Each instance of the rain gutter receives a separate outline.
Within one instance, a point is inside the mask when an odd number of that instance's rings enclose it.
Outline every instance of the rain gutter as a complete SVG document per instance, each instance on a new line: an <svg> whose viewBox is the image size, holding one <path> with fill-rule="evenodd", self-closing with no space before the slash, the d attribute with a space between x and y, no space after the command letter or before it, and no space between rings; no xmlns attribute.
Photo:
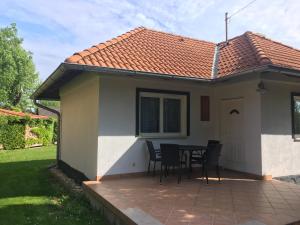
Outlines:
<svg viewBox="0 0 300 225"><path fill-rule="evenodd" d="M128 70L126 69L118 69L88 65L73 64L67 63L61 63L57 69L47 78L39 88L35 91L31 97L33 99L38 99L38 96L46 89L50 86L57 81L57 79L63 76L64 72L65 72L69 70L73 70L85 72L96 72L101 74L118 75L123 75L135 77L139 77L158 78L168 80L172 79L177 80L193 81L200 82L208 83L211 82L211 79L200 78L196 77L192 77L181 76L173 74L167 74L148 72Z"/></svg>
<svg viewBox="0 0 300 225"><path fill-rule="evenodd" d="M238 77L242 75L253 73L270 72L276 72L281 73L287 75L296 76L300 76L300 72L297 70L271 65L265 65L246 70L221 77L219 76L212 79L208 78L192 77L181 76L173 74L167 74L148 72L128 70L126 69L118 69L103 67L89 65L85 65L65 63L61 63L59 66L33 94L31 97L33 99L39 99L39 95L58 80L59 78L63 77L64 73L69 70L79 71L86 72L94 72L98 73L102 75L121 75L125 76L134 77L158 78L166 80L180 80L198 82L202 83L213 84L230 80ZM217 55L215 59L217 61Z"/></svg>

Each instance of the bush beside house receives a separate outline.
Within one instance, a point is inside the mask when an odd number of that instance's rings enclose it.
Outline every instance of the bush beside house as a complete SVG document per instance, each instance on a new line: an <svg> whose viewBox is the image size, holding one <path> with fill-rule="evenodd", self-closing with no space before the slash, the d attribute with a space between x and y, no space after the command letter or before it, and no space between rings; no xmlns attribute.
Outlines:
<svg viewBox="0 0 300 225"><path fill-rule="evenodd" d="M56 120L50 117L31 114L27 114L23 113L0 109L0 148L7 149L5 150L39 146L45 146L55 142L54 128Z"/></svg>

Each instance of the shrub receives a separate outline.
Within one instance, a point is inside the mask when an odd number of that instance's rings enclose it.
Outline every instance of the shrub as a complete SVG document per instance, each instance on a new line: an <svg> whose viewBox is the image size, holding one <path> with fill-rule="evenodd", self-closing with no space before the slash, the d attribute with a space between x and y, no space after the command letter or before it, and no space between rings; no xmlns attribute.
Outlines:
<svg viewBox="0 0 300 225"><path fill-rule="evenodd" d="M43 145L48 145L53 142L54 130L54 124L55 120L51 118L47 119L32 119L27 116L22 118L14 116L0 116L0 144L2 144L4 149L12 149L28 147L32 146L36 144ZM37 136L33 138L26 138L25 131L27 126L31 127L31 132Z"/></svg>
<svg viewBox="0 0 300 225"><path fill-rule="evenodd" d="M4 149L13 149L24 148L25 146L25 126L22 124L10 124L6 123L8 124L3 124L0 126L1 132L0 138L0 142L3 146Z"/></svg>
<svg viewBox="0 0 300 225"><path fill-rule="evenodd" d="M29 147L37 145L43 145L43 143L41 139L37 138L28 138L30 139L26 139L25 142L25 147Z"/></svg>
<svg viewBox="0 0 300 225"><path fill-rule="evenodd" d="M31 131L33 133L37 136L38 142L44 145L48 145L52 143L53 137L53 124L46 126L45 125L37 127L32 128Z"/></svg>

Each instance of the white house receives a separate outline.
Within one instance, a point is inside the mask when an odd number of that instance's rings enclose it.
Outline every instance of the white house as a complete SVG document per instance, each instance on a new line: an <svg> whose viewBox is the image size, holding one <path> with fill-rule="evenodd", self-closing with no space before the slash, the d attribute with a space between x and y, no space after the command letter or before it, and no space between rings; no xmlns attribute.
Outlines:
<svg viewBox="0 0 300 225"><path fill-rule="evenodd" d="M58 158L61 168L71 174L79 174L84 178L94 180L113 175L142 173L147 170L148 156L144 139L151 139L156 146L162 143L206 144L209 139L219 139L223 144L221 164L226 168L269 178L273 177L300 174L300 105L300 51L251 32L247 32L228 41L216 44L152 30L141 27L106 42L77 53L65 60L36 91L33 96L35 100L45 99L61 101L61 138Z"/></svg>

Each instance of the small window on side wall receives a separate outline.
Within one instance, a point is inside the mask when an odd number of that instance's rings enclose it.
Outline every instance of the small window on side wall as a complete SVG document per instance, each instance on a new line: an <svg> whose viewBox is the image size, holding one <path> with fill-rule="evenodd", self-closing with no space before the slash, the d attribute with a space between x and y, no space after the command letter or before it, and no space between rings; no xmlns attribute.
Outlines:
<svg viewBox="0 0 300 225"><path fill-rule="evenodd" d="M291 96L292 121L292 137L296 140L300 140L300 93L292 93Z"/></svg>

